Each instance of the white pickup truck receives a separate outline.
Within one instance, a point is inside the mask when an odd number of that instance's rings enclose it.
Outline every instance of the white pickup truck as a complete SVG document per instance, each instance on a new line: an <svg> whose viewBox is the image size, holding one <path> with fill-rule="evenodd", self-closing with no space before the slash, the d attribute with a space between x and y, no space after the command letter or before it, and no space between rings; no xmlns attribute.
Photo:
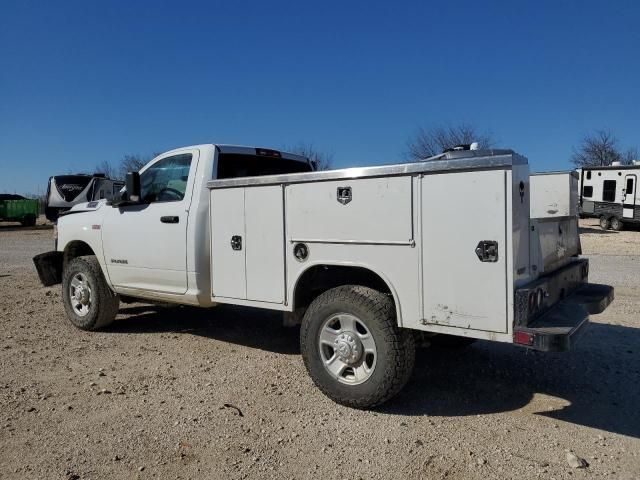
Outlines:
<svg viewBox="0 0 640 480"><path fill-rule="evenodd" d="M603 311L614 298L611 286L588 284L588 260L576 257L576 249L561 247L562 242L580 245L577 236L546 229L543 249L530 213L529 171L527 159L509 150L453 150L423 162L315 172L306 158L267 149L207 144L177 149L158 156L138 172L129 173L122 200L109 202L104 200L77 205L58 219L56 249L33 258L44 285L62 284L64 306L69 320L80 329L93 330L108 326L116 316L121 296L204 307L231 304L280 310L289 324L299 323L302 358L313 381L328 396L341 404L361 408L376 406L394 396L408 380L413 370L416 342L465 345L477 339L511 343L530 349L553 351L568 350L590 315Z"/></svg>

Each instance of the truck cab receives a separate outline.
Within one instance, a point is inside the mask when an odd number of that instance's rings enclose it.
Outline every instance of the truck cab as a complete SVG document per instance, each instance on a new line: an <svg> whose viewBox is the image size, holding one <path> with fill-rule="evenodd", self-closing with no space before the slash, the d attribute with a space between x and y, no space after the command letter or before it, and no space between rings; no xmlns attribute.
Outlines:
<svg viewBox="0 0 640 480"><path fill-rule="evenodd" d="M113 289L120 294L141 298L211 307L209 264L209 197L206 182L215 179L311 171L313 165L304 157L268 149L225 145L199 145L167 151L153 159L138 172L140 197L136 202L102 201L80 204L61 216L58 227L58 245L70 258L70 253L89 249L95 253Z"/></svg>

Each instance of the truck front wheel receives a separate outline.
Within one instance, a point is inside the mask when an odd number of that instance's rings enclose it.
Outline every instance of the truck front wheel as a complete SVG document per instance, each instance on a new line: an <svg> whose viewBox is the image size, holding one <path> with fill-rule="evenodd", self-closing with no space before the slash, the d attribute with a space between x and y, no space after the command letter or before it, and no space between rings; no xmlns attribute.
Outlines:
<svg viewBox="0 0 640 480"><path fill-rule="evenodd" d="M111 290L106 281L98 261L94 255L76 257L64 268L62 285L64 307L68 318L74 326L80 329L90 331L96 330L106 326L113 322L118 311L119 305L119 297Z"/></svg>
<svg viewBox="0 0 640 480"><path fill-rule="evenodd" d="M411 376L415 359L415 346L412 332L398 328L393 301L389 296L367 287L348 285L331 289L318 296L310 305L303 318L300 335L301 350L305 365L316 386L331 399L343 405L356 408L369 408L383 403L398 393Z"/></svg>

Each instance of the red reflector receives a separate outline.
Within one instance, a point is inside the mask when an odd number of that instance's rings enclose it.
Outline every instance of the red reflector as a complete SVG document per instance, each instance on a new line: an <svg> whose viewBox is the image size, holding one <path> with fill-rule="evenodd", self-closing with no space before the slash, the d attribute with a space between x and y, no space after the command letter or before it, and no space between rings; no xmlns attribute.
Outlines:
<svg viewBox="0 0 640 480"><path fill-rule="evenodd" d="M272 157L281 158L281 153L278 151L268 149L256 148L256 155L264 156L268 156Z"/></svg>
<svg viewBox="0 0 640 480"><path fill-rule="evenodd" d="M514 337L514 343L524 345L533 345L533 343L534 335L526 332L515 332Z"/></svg>

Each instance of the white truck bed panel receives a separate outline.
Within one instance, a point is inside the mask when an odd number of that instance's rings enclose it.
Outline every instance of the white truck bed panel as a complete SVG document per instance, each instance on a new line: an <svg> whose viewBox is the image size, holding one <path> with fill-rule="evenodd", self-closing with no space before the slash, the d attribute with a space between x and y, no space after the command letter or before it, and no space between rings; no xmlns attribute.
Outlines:
<svg viewBox="0 0 640 480"><path fill-rule="evenodd" d="M491 171L428 175L423 178L421 197L422 226L424 318L427 323L496 332L506 332L507 287L506 283L508 250L505 235L507 226L506 217L505 171ZM494 262L481 262L475 251L478 244L482 240L498 241L498 260Z"/></svg>
<svg viewBox="0 0 640 480"><path fill-rule="evenodd" d="M541 174L534 174L530 175L531 193L531 201L530 220L532 229L531 234L531 252L532 264L536 266L537 274L542 275L558 268L569 262L573 256L578 255L581 251L580 241L578 229L578 176L576 172L552 172Z"/></svg>
<svg viewBox="0 0 640 480"><path fill-rule="evenodd" d="M442 163L437 161L416 165L396 166L218 180L209 182L211 199L213 301L294 311L298 281L307 270L317 266L360 267L380 276L394 296L400 326L421 330L511 341L514 287L531 279L528 239L529 188L527 163L521 157L508 155L498 157L462 159ZM497 261L481 261L475 250L481 241L498 242ZM230 243L232 234L243 235L243 253L234 264ZM309 257L301 261L293 255L294 245L299 242L307 244ZM238 216L245 221L233 229L226 226L239 222Z"/></svg>
<svg viewBox="0 0 640 480"><path fill-rule="evenodd" d="M398 177L374 178L354 180L320 182L289 185L286 190L287 220L289 240L315 242L320 241L378 243L401 243L408 244L413 239L412 218L412 188L410 175ZM351 200L344 204L337 201L338 189L343 187L351 187Z"/></svg>
<svg viewBox="0 0 640 480"><path fill-rule="evenodd" d="M530 178L531 190L531 218L542 218L576 216L578 213L578 175L574 172L554 172L542 174L531 174Z"/></svg>
<svg viewBox="0 0 640 480"><path fill-rule="evenodd" d="M283 190L281 186L266 186L259 188L244 188L245 201L246 263L246 289L247 299L275 303L284 303L285 292L284 223Z"/></svg>
<svg viewBox="0 0 640 480"><path fill-rule="evenodd" d="M212 293L214 297L224 297L240 299L246 299L246 266L244 250L232 250L231 245L231 237L236 236L245 237L244 200L244 188L219 190L211 192L210 222L211 228L211 259Z"/></svg>

